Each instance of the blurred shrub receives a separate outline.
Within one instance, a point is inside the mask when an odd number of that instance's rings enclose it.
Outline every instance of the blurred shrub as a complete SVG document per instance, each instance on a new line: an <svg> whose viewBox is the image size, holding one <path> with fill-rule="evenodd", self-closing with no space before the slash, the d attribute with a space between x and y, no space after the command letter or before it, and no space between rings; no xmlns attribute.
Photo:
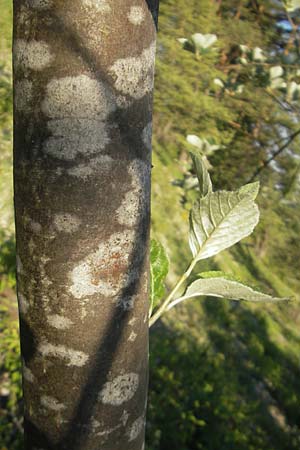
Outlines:
<svg viewBox="0 0 300 450"><path fill-rule="evenodd" d="M19 341L19 336L18 321L16 303L10 298L1 297L0 302L0 395L0 448L10 450L22 450L22 399L21 376L21 367Z"/></svg>

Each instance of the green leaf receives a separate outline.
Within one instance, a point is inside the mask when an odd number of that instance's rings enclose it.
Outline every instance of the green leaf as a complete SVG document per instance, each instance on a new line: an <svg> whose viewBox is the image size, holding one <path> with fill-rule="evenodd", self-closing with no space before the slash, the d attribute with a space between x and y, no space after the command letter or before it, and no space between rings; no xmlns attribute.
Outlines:
<svg viewBox="0 0 300 450"><path fill-rule="evenodd" d="M290 84L289 82L287 93L287 100L289 101L293 101L298 99L300 95L300 84L299 84L294 81L293 80Z"/></svg>
<svg viewBox="0 0 300 450"><path fill-rule="evenodd" d="M235 275L226 273L222 271L208 271L206 272L202 272L197 274L198 277L201 278L205 279L210 278L223 278L227 280L239 282L241 282L243 281L236 276Z"/></svg>
<svg viewBox="0 0 300 450"><path fill-rule="evenodd" d="M243 186L237 191L240 196L244 198L248 198L254 201L256 198L259 192L260 185L259 182L255 182L253 183L249 183Z"/></svg>
<svg viewBox="0 0 300 450"><path fill-rule="evenodd" d="M214 81L214 84L222 88L226 87L225 86L224 82L219 78L216 78L212 81Z"/></svg>
<svg viewBox="0 0 300 450"><path fill-rule="evenodd" d="M187 289L183 297L177 299L170 303L168 309L183 301L194 297L203 296L211 296L225 298L233 300L239 300L255 302L276 302L290 300L289 298L279 298L268 295L255 290L250 287L245 285L240 282L235 281L222 277L216 277L210 278L199 279L193 282Z"/></svg>
<svg viewBox="0 0 300 450"><path fill-rule="evenodd" d="M299 8L300 8L300 0L288 0L286 3L286 7L287 11L294 11Z"/></svg>
<svg viewBox="0 0 300 450"><path fill-rule="evenodd" d="M157 305L161 299L164 294L165 290L164 281L168 273L169 267L169 261L164 249L161 243L151 238L150 247L150 316L152 311Z"/></svg>
<svg viewBox="0 0 300 450"><path fill-rule="evenodd" d="M287 86L287 84L283 77L284 75L284 70L282 66L278 65L270 68L269 72L270 74L270 85L271 89L285 89Z"/></svg>
<svg viewBox="0 0 300 450"><path fill-rule="evenodd" d="M195 170L198 180L199 184L200 194L201 197L205 197L207 194L212 192L212 184L209 173L206 167L204 162L203 157L197 155L197 154L194 150L191 154L194 165Z"/></svg>
<svg viewBox="0 0 300 450"><path fill-rule="evenodd" d="M214 34L206 34L196 33L191 36L191 39L194 44L196 49L206 49L212 46L217 40L217 36Z"/></svg>
<svg viewBox="0 0 300 450"><path fill-rule="evenodd" d="M260 185L256 182L243 186L240 190L233 192L219 191L221 192L210 192L205 196L196 201L190 213L190 235L189 239L190 247L194 257L197 261L208 258L215 255L238 242L245 237L251 234L259 219L259 211L257 206L254 202Z"/></svg>
<svg viewBox="0 0 300 450"><path fill-rule="evenodd" d="M263 50L261 48L257 47L256 46L253 50L252 55L253 60L255 61L262 62L266 61L267 58L266 57Z"/></svg>
<svg viewBox="0 0 300 450"><path fill-rule="evenodd" d="M204 138L201 138L196 135L187 135L186 139L187 141L192 147L191 153L201 156L208 156L215 152L215 151L220 149L221 147L220 145L216 145L208 140Z"/></svg>
<svg viewBox="0 0 300 450"><path fill-rule="evenodd" d="M274 66L270 68L270 78L272 79L281 78L284 73L284 69L280 66Z"/></svg>
<svg viewBox="0 0 300 450"><path fill-rule="evenodd" d="M196 135L187 135L186 139L188 143L195 147L201 152L203 151L203 139L202 139Z"/></svg>

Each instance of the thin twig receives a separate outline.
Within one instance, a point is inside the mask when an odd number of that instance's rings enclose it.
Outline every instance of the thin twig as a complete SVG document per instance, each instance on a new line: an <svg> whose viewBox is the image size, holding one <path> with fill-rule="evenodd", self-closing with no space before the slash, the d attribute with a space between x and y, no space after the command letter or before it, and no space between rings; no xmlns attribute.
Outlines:
<svg viewBox="0 0 300 450"><path fill-rule="evenodd" d="M300 135L300 129L296 131L287 138L287 142L283 145L267 159L262 163L262 164L255 172L251 177L248 182L253 182L258 175L272 162L275 158L285 150L298 135Z"/></svg>

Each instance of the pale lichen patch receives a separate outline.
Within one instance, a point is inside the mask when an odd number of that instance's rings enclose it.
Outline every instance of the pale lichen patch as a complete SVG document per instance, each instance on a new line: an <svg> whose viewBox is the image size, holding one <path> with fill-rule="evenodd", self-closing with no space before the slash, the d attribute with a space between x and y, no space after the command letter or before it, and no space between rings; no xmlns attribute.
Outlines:
<svg viewBox="0 0 300 450"><path fill-rule="evenodd" d="M71 168L67 170L67 173L71 176L82 179L84 180L89 178L94 172L94 168L87 164L78 164L80 165Z"/></svg>
<svg viewBox="0 0 300 450"><path fill-rule="evenodd" d="M149 293L150 274L149 273L147 269L143 274L143 290L144 294L148 295Z"/></svg>
<svg viewBox="0 0 300 450"><path fill-rule="evenodd" d="M99 119L77 118L67 118L63 119L54 119L48 121L48 128L52 135L45 141L44 148L45 153L62 160L73 160L79 155L92 155L102 151L110 141L108 133L108 128L106 123Z"/></svg>
<svg viewBox="0 0 300 450"><path fill-rule="evenodd" d="M91 419L91 428L93 432L96 432L97 430L101 425L101 423L93 417Z"/></svg>
<svg viewBox="0 0 300 450"><path fill-rule="evenodd" d="M124 199L119 207L116 212L119 224L130 226L134 226L134 225L138 219L138 214L140 207L139 193L134 189L126 193Z"/></svg>
<svg viewBox="0 0 300 450"><path fill-rule="evenodd" d="M26 314L28 312L30 305L29 301L26 298L21 292L18 292L17 294L19 306L20 311L22 314Z"/></svg>
<svg viewBox="0 0 300 450"><path fill-rule="evenodd" d="M16 255L16 269L18 274L22 274L24 272L23 268L23 264L19 255Z"/></svg>
<svg viewBox="0 0 300 450"><path fill-rule="evenodd" d="M68 348L62 345L54 345L50 343L46 342L42 342L38 347L38 351L44 356L48 356L57 358L62 359L66 361L68 366L75 366L80 367L85 365L89 358L90 357L86 354L84 352Z"/></svg>
<svg viewBox="0 0 300 450"><path fill-rule="evenodd" d="M83 6L94 11L106 13L111 11L111 8L107 1L108 0L82 0L82 2Z"/></svg>
<svg viewBox="0 0 300 450"><path fill-rule="evenodd" d="M132 317L129 322L128 322L130 326L132 326L136 323L137 319L136 317Z"/></svg>
<svg viewBox="0 0 300 450"><path fill-rule="evenodd" d="M94 172L98 170L99 167L101 167L101 172L103 173L111 169L113 160L110 156L106 155L101 155L92 159L87 163L83 163L71 168L66 171L71 176L85 180L89 178Z"/></svg>
<svg viewBox="0 0 300 450"><path fill-rule="evenodd" d="M119 424L114 427L101 431L97 432L96 435L97 436L102 437L106 437L107 439L108 435L109 435L120 428L121 428L121 424Z"/></svg>
<svg viewBox="0 0 300 450"><path fill-rule="evenodd" d="M49 45L46 42L33 40L29 41L20 39L15 41L14 50L15 62L16 66L23 67L38 71L42 70L48 66L54 60L54 55L51 53Z"/></svg>
<svg viewBox="0 0 300 450"><path fill-rule="evenodd" d="M35 378L32 372L26 365L24 359L22 362L22 368L23 378L27 381L34 384Z"/></svg>
<svg viewBox="0 0 300 450"><path fill-rule="evenodd" d="M51 326L57 329L62 330L70 328L73 324L73 322L68 318L67 317L56 314L52 314L52 315L47 316L47 321L49 324Z"/></svg>
<svg viewBox="0 0 300 450"><path fill-rule="evenodd" d="M115 110L116 106L111 92L103 83L92 77L84 74L72 77L54 78L48 84L46 90L46 96L42 104L42 110L48 116L53 119L78 118L94 119L105 120L109 114Z"/></svg>
<svg viewBox="0 0 300 450"><path fill-rule="evenodd" d="M142 138L147 150L151 151L152 147L152 122L149 122L143 130L142 134Z"/></svg>
<svg viewBox="0 0 300 450"><path fill-rule="evenodd" d="M29 220L29 227L33 232L38 234L39 233L42 231L42 225L39 223L35 221L31 220Z"/></svg>
<svg viewBox="0 0 300 450"><path fill-rule="evenodd" d="M105 84L90 76L84 74L72 77L65 77L57 79L52 79L47 85L45 98L42 103L42 112L51 119L48 123L48 127L51 135L46 141L44 145L44 151L51 156L64 160L73 160L79 155L89 156L101 152L110 141L108 133L109 128L105 121L111 112L115 111L116 105L113 95L110 90Z"/></svg>
<svg viewBox="0 0 300 450"><path fill-rule="evenodd" d="M46 408L52 410L56 412L59 412L67 408L66 407L66 406L53 397L49 396L42 396L40 399L41 404Z"/></svg>
<svg viewBox="0 0 300 450"><path fill-rule="evenodd" d="M71 276L72 284L70 291L73 296L78 299L98 293L104 295L109 296L114 294L115 290L112 284L108 282L104 282L99 280L94 280L93 271L93 264L88 262L84 262L73 269Z"/></svg>
<svg viewBox="0 0 300 450"><path fill-rule="evenodd" d="M150 166L142 160L136 159L131 162L128 171L131 177L131 190L126 193L124 199L116 212L119 223L130 227L135 225L142 218L146 211L147 196L147 186L149 185L150 175Z"/></svg>
<svg viewBox="0 0 300 450"><path fill-rule="evenodd" d="M155 41L148 48L144 50L140 56L119 59L111 66L110 71L115 79L115 86L118 91L135 99L139 99L151 92L152 92L153 88L154 65L155 49Z"/></svg>
<svg viewBox="0 0 300 450"><path fill-rule="evenodd" d="M77 216L67 213L63 213L59 214L54 215L54 225L56 229L60 232L72 233L76 231L80 227L81 221Z"/></svg>
<svg viewBox="0 0 300 450"><path fill-rule="evenodd" d="M125 410L124 410L120 419L121 422L123 426L126 426L127 422L129 418L129 413Z"/></svg>
<svg viewBox="0 0 300 450"><path fill-rule="evenodd" d="M142 7L140 6L132 6L127 16L129 21L136 26L141 24L145 19L145 13Z"/></svg>
<svg viewBox="0 0 300 450"><path fill-rule="evenodd" d="M37 252L36 251L36 245L35 240L31 237L28 242L28 251L30 255L33 258L31 259L35 259L36 257Z"/></svg>
<svg viewBox="0 0 300 450"><path fill-rule="evenodd" d="M80 299L97 293L106 296L116 296L124 286L127 285L136 278L137 274L135 270L125 273L129 263L129 258L131 254L134 243L134 233L130 230L125 231L112 234L108 240L100 244L97 250L89 255L71 271L70 276L72 284L69 290L75 298ZM112 271L118 269L119 277Z"/></svg>
<svg viewBox="0 0 300 450"><path fill-rule="evenodd" d="M102 403L111 405L118 406L130 400L135 394L137 390L139 383L139 378L138 374L134 373L126 373L128 374L121 375L117 377L113 380L105 383L104 387L99 394L99 399Z"/></svg>
<svg viewBox="0 0 300 450"><path fill-rule="evenodd" d="M28 37L28 26L32 20L32 12L28 9L27 5L24 5L22 4L17 14L17 18L18 24L24 27L23 29L24 31L24 36Z"/></svg>
<svg viewBox="0 0 300 450"><path fill-rule="evenodd" d="M136 439L142 431L144 429L145 419L144 415L134 421L129 431L129 442L130 442Z"/></svg>
<svg viewBox="0 0 300 450"><path fill-rule="evenodd" d="M147 163L140 159L134 159L130 164L128 170L130 175L132 179L132 186L136 189L140 188L143 184L142 181L149 178L149 173L150 171L148 163Z"/></svg>
<svg viewBox="0 0 300 450"><path fill-rule="evenodd" d="M133 331L132 331L128 339L128 341L133 342L136 340L137 334Z"/></svg>

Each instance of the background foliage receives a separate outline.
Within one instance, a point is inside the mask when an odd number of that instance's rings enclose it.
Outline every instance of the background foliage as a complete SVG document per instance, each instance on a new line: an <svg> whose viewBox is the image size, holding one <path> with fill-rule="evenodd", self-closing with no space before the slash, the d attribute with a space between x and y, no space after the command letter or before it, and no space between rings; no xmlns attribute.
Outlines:
<svg viewBox="0 0 300 450"><path fill-rule="evenodd" d="M209 156L213 181L215 187L233 190L249 181L257 171L262 186L258 199L262 216L254 235L208 262L199 263L200 270L225 270L276 296L299 296L299 253L300 212L299 203L299 135L289 142L289 137L299 129L300 101L289 99L285 88L270 89L270 67L278 65L283 68L283 81L300 83L297 72L300 68L299 49L299 18L287 16L283 3L276 0L254 1L250 0L161 0L155 93L154 138L152 206L152 233L165 247L171 263L167 282L168 289L185 269L190 257L188 245L188 212L194 200L193 172L188 153L187 135L195 135L221 147ZM173 309L151 329L150 382L147 434L147 450L297 450L300 445L300 380L299 376L300 314L297 302L287 305L255 305L212 299L189 301ZM0 0L0 248L0 449L21 450L21 406L20 369L14 270L14 249L11 176L11 145L12 137L11 74L10 57L12 8L10 0ZM215 34L218 40L204 55L185 50L178 39L191 37L194 33ZM252 50L259 47L267 59L242 64L241 44ZM224 88L215 79L222 80Z"/></svg>

